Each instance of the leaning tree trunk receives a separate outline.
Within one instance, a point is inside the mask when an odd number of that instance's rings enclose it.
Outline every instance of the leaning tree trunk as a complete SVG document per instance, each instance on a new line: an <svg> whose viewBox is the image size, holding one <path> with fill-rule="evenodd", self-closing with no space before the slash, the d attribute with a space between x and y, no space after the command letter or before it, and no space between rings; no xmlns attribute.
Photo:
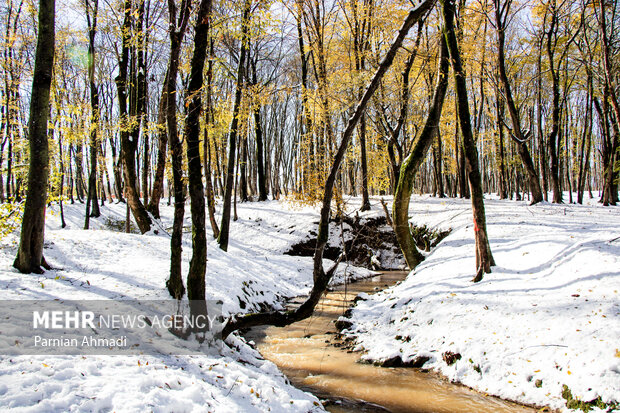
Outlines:
<svg viewBox="0 0 620 413"><path fill-rule="evenodd" d="M448 76L449 66L447 44L442 36L440 50L437 81L430 110L423 129L419 136L414 142L410 153L403 162L398 179L398 184L394 195L393 212L394 231L408 266L411 271L425 258L417 249L409 227L409 204L413 190L415 175L420 168L432 143L434 137L438 135L440 117L448 84Z"/></svg>
<svg viewBox="0 0 620 413"><path fill-rule="evenodd" d="M327 288L332 276L336 269L338 262L326 272L323 267L323 252L328 240L330 212L334 186L339 169L354 131L361 116L384 75L392 63L399 48L412 25L422 18L434 4L434 0L426 0L410 11L393 43L369 84L364 94L358 103L342 134L342 138L325 184L316 245L313 261L313 275L314 285L307 300L299 307L295 311L281 312L276 311L247 314L233 317L226 322L222 334L224 338L238 329L267 324L278 326L285 326L309 317Z"/></svg>
<svg viewBox="0 0 620 413"><path fill-rule="evenodd" d="M54 60L55 32L55 0L39 0L39 20L38 35L30 105L30 117L28 126L30 146L30 158L28 178L28 189L23 216L19 248L13 266L23 273L43 273L42 266L49 269L43 256L43 249L45 218L49 172L48 126L50 90Z"/></svg>
<svg viewBox="0 0 620 413"><path fill-rule="evenodd" d="M484 273L491 273L491 267L495 264L488 241L482 184L478 161L478 155L472 133L467 91L465 70L462 65L459 48L455 32L454 22L455 6L451 0L440 0L441 4L444 23L444 33L450 54L450 58L454 76L458 114L463 140L463 150L465 155L467 175L471 196L476 248L476 275L472 281L476 282L481 281Z"/></svg>

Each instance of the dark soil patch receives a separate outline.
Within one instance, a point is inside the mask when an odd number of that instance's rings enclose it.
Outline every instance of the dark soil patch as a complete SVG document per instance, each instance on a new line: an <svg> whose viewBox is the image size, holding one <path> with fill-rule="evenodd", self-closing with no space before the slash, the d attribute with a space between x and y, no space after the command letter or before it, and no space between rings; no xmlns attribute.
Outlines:
<svg viewBox="0 0 620 413"><path fill-rule="evenodd" d="M343 260L357 266L375 270L391 270L404 268L404 259L392 227L388 225L385 216L364 219L348 217L335 219L330 221L338 227L345 222L343 238L347 240L344 244L344 255ZM411 233L419 249L429 251L451 232L432 229L426 226L415 226L411 225ZM312 232L310 237L294 245L284 254L296 256L313 256L316 248L316 233ZM343 246L341 241L330 239L331 243L326 246L323 254L326 259L335 260L343 253Z"/></svg>
<svg viewBox="0 0 620 413"><path fill-rule="evenodd" d="M346 223L343 235L346 240L344 244L344 260L356 266L379 270L386 270L398 268L394 266L394 261L404 261L393 230L387 224L386 217L381 217L365 219L346 217L342 219L335 219L331 222L339 227L341 223ZM316 246L316 234L312 238L308 238L292 246L285 254L296 256L313 256ZM335 242L331 241L331 245L326 246L323 254L326 259L336 260L343 252L342 242L337 242L338 246L334 246Z"/></svg>
<svg viewBox="0 0 620 413"><path fill-rule="evenodd" d="M458 359L459 361L462 357L460 353L450 352L452 351L447 351L442 354L443 361L444 360L448 366L454 364Z"/></svg>
<svg viewBox="0 0 620 413"><path fill-rule="evenodd" d="M313 256L316 248L316 238L310 238L293 245L285 254L293 256ZM340 256L341 252L341 248L329 246L326 246L323 254L324 258L332 260L336 260Z"/></svg>
<svg viewBox="0 0 620 413"><path fill-rule="evenodd" d="M404 362L400 356L395 356L378 363L382 367L389 367L412 368L422 368L425 363L430 360L430 357L424 356L419 356L415 357L409 361Z"/></svg>

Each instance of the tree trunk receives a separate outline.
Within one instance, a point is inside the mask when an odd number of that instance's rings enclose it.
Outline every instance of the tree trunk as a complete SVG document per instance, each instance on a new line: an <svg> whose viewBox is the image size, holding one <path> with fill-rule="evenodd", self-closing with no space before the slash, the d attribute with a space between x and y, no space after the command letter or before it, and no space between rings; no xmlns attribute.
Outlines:
<svg viewBox="0 0 620 413"><path fill-rule="evenodd" d="M305 47L302 28L303 8L303 0L295 0L297 13L295 15L301 67L301 112L302 119L301 158L302 179L301 180L301 193L304 194L310 190L311 178L316 169L316 163L314 157L314 137L312 129L312 121L309 107L308 86L308 54ZM267 169L265 166L265 201L267 192L266 188L267 180ZM264 159L268 159L265 155Z"/></svg>
<svg viewBox="0 0 620 413"><path fill-rule="evenodd" d="M83 142L79 141L76 148L75 153L76 175L76 194L79 201L83 203L84 193L84 189L83 164Z"/></svg>
<svg viewBox="0 0 620 413"><path fill-rule="evenodd" d="M202 181L202 166L200 154L200 117L202 108L201 91L203 84L203 73L208 42L209 28L209 17L211 9L211 0L202 0L199 7L194 40L194 49L190 69L190 78L185 96L187 111L185 126L185 137L187 144L189 191L191 202L192 236L192 255L187 280L187 289L191 315L193 317L207 315L207 310L205 298L205 277L207 266L207 257L205 203L204 189Z"/></svg>
<svg viewBox="0 0 620 413"><path fill-rule="evenodd" d="M616 205L618 196L618 189L615 177L615 160L617 155L618 143L618 136L620 133L617 126L618 121L613 119L613 115L609 114L608 103L607 104L609 92L607 87L605 87L606 91L603 98L603 118L607 124L607 118L611 118L612 130L607 129L606 137L606 141L603 145L603 175L602 180L603 192L601 200L604 206Z"/></svg>
<svg viewBox="0 0 620 413"><path fill-rule="evenodd" d="M248 148L247 138L247 134L244 134L244 137L241 138L240 144L241 148L240 161L240 202L247 202L249 198L248 197L248 182L247 178Z"/></svg>
<svg viewBox="0 0 620 413"><path fill-rule="evenodd" d="M436 140L437 143L436 148L433 148L434 163L434 167L436 186L437 198L444 198L445 194L443 178L443 154L441 134L439 129L437 129L437 133Z"/></svg>
<svg viewBox="0 0 620 413"><path fill-rule="evenodd" d="M617 87L617 73L614 73L612 65L610 48L612 48L611 40L607 32L607 26L605 5L602 1L599 5L599 25L602 37L601 45L603 50L603 54L605 79L604 83L605 95L603 104L604 110L607 103L607 95L611 102L615 117L612 122L613 137L609 136L609 158L604 173L603 205L615 205L618 201L618 181L620 173L616 168L616 161L620 156L619 148L620 146L620 103L616 93ZM612 33L614 26L612 22Z"/></svg>
<svg viewBox="0 0 620 413"><path fill-rule="evenodd" d="M254 126L256 145L257 165L258 183L259 201L266 201L268 196L267 192L266 183L264 159L263 154L264 148L263 137L263 133L260 114L261 110L260 101L257 100L253 106L252 110L253 112ZM252 84L257 86L257 75L255 62L252 62ZM301 104L304 105L303 99Z"/></svg>
<svg viewBox="0 0 620 413"><path fill-rule="evenodd" d="M553 37L557 30L558 22L556 6L551 6L551 26L549 30L546 34L547 38L546 48L549 61L549 72L551 76L552 84L552 121L551 130L549 134L547 142L551 164L550 172L553 191L553 203L562 203L562 192L560 186L559 163L558 157L560 112L559 74L555 67Z"/></svg>
<svg viewBox="0 0 620 413"><path fill-rule="evenodd" d="M238 132L238 117L239 115L245 75L245 63L247 50L249 39L249 24L251 4L250 0L245 0L244 9L242 19L241 27L242 34L240 52L238 65L234 104L233 105L233 111L229 134L229 148L226 181L222 214L222 218L218 240L219 246L222 250L227 251L229 238L229 230L232 198L234 189L236 144Z"/></svg>
<svg viewBox="0 0 620 413"><path fill-rule="evenodd" d="M4 182L2 178L2 167L4 151L4 147L7 141L7 137L3 137L0 144L0 203L4 203L5 201L4 188ZM0 126L0 131L4 131L4 124L3 124L1 125ZM4 106L0 109L3 113L4 111Z"/></svg>
<svg viewBox="0 0 620 413"><path fill-rule="evenodd" d="M205 120L206 121L203 147L205 172L207 204L210 222L214 238L218 238L220 232L215 215L215 202L214 191L212 183L211 153L210 136L210 128L213 124L214 120L212 102L213 63L214 51L214 41L212 36L209 36L209 51L207 71L207 106Z"/></svg>
<svg viewBox="0 0 620 413"><path fill-rule="evenodd" d="M362 185L362 203L360 211L369 211L371 208L369 199L368 184L368 168L367 164L366 141L366 121L364 113L360 119L359 126L359 137L360 141L361 161Z"/></svg>
<svg viewBox="0 0 620 413"><path fill-rule="evenodd" d="M183 38L188 25L190 10L189 2L181 2L182 8L177 19L176 1L169 1L169 27L171 50L169 61L167 82L164 86L166 93L166 117L169 149L171 154L171 165L173 182L174 200L173 226L171 237L171 249L170 276L166 283L167 289L173 298L180 300L186 292L182 280L182 233L185 205L185 185L182 178L182 145L178 137L177 114L177 90L176 83L179 65L179 59Z"/></svg>
<svg viewBox="0 0 620 413"><path fill-rule="evenodd" d="M537 111L537 123L539 166L542 183L543 200L548 201L548 165L546 155L545 137L543 132L542 105L542 60L544 37L544 30L539 39L537 61Z"/></svg>
<svg viewBox="0 0 620 413"><path fill-rule="evenodd" d="M64 214L63 199L65 172L63 154L62 137L59 133L58 140L58 144L60 164L60 175L59 200L61 219L61 228L65 228L67 226L65 220Z"/></svg>
<svg viewBox="0 0 620 413"><path fill-rule="evenodd" d="M210 161L210 149L208 149L205 161L205 175L206 185L207 205L208 209L211 228L213 233L213 237L217 239L219 235L220 230L215 217L215 200L212 182L212 173ZM209 135L205 130L205 141Z"/></svg>
<svg viewBox="0 0 620 413"><path fill-rule="evenodd" d="M347 18L352 32L355 72L360 80L365 69L366 54L370 49L370 38L372 31L374 5L372 1L359 2L355 0L350 1L350 9L352 14L352 18ZM366 142L366 121L365 114L362 114L359 124L358 135L359 139L361 163L361 174L362 204L360 210L365 211L370 210L369 194L368 189L368 172ZM363 86L360 81L358 92L358 100L363 94Z"/></svg>
<svg viewBox="0 0 620 413"><path fill-rule="evenodd" d="M506 177L505 164L504 135L503 114L503 110L499 96L499 91L496 91L496 109L497 121L498 139L497 144L499 159L498 173L499 173L498 183L499 189L499 199L507 199L507 190Z"/></svg>
<svg viewBox="0 0 620 413"><path fill-rule="evenodd" d="M233 221L235 222L238 220L237 207L238 185L239 167L240 162L237 162L235 166L235 170L234 174L235 180L234 179L233 198ZM237 143L237 159L241 159L239 152L240 142L241 138L240 137Z"/></svg>
<svg viewBox="0 0 620 413"><path fill-rule="evenodd" d="M91 111L90 124L90 171L88 181L88 188L84 229L89 229L89 221L90 217L100 217L100 211L97 199L97 187L96 182L98 157L97 150L99 145L97 136L99 125L99 94L97 86L95 82L95 39L97 26L98 4L98 0L93 1L91 16L91 2L87 0L85 4L88 27L88 36L89 40L88 53L88 71Z"/></svg>
<svg viewBox="0 0 620 413"><path fill-rule="evenodd" d="M511 136L517 145L519 154L528 177L529 187L532 194L532 199L531 204L535 204L543 200L542 192L540 186L539 178L526 143L532 133L524 133L522 129L519 111L513 99L511 86L506 72L505 63L505 54L504 50L506 22L509 7L503 8L500 0L495 0L495 20L498 37L498 56L497 60L499 76L501 82L512 123ZM509 6L512 0L506 0L506 5Z"/></svg>
<svg viewBox="0 0 620 413"><path fill-rule="evenodd" d="M159 204L163 194L164 186L164 177L167 155L167 149L168 137L166 129L167 94L166 85L168 84L169 72L169 67L164 78L164 84L159 102L157 122L157 137L158 145L157 160L155 172L155 177L153 183L153 187L149 203L147 209L156 219L160 219Z"/></svg>
<svg viewBox="0 0 620 413"><path fill-rule="evenodd" d="M59 172L60 176L59 181L58 197L61 221L61 228L66 228L66 223L64 213L64 208L63 204L64 192L65 170L63 150L63 139L61 125L61 113L62 99L59 93L56 89L54 98L56 102L56 117L53 129L50 132L50 136L53 141L54 135L54 131L57 131L59 162ZM1 146L0 148L0 166L2 162L1 157L2 159ZM0 189L0 198L2 194Z"/></svg>
<svg viewBox="0 0 620 413"><path fill-rule="evenodd" d="M7 124L8 143L7 162L7 166L6 189L6 195L7 199L11 199L11 186L12 172L13 150L13 140L12 133L9 129L10 120Z"/></svg>
<svg viewBox="0 0 620 413"><path fill-rule="evenodd" d="M577 201L579 204L583 204L583 195L585 188L586 173L588 168L591 147L592 133L592 77L589 73L588 78L588 92L586 106L586 116L579 152L579 171L577 183Z"/></svg>
<svg viewBox="0 0 620 413"><path fill-rule="evenodd" d="M419 136L414 142L410 153L403 162L398 180L398 184L394 195L393 212L393 221L395 234L408 266L411 271L425 258L417 249L410 231L409 220L409 205L414 183L415 175L420 168L432 143L434 137L438 136L439 126L445 95L447 90L449 65L448 60L448 52L445 38L442 37L440 48L437 79L431 107L423 129Z"/></svg>
<svg viewBox="0 0 620 413"><path fill-rule="evenodd" d="M454 27L454 3L450 0L440 0L444 22L444 33L450 54L450 58L454 75L460 125L463 138L463 149L465 154L467 174L471 196L476 248L476 275L472 281L477 282L482 280L483 273L491 273L491 266L495 265L488 240L486 228L486 221L481 179L478 163L478 156L471 127L465 71L462 65L459 48Z"/></svg>
<svg viewBox="0 0 620 413"><path fill-rule="evenodd" d="M391 129L386 118L385 122L390 131L390 139L388 143L388 154L392 168L393 180L393 192L395 193L398 185L398 181L400 174L400 169L404 156L403 152L404 150L403 146L399 141L399 137L407 118L410 94L409 87L409 76L418 51L421 38L422 26L423 28L422 20L418 24L418 32L413 50L408 57L401 75L400 106L399 116L395 127ZM396 155L393 149L396 149L398 156L398 162L396 159ZM406 135L405 131L402 135Z"/></svg>
<svg viewBox="0 0 620 413"><path fill-rule="evenodd" d="M76 203L75 202L73 196L74 180L73 175L71 158L73 145L69 144L68 150L69 152L68 156L69 178L69 186L68 190L70 202L72 204Z"/></svg>
<svg viewBox="0 0 620 413"><path fill-rule="evenodd" d="M114 139L110 136L109 142L112 154L112 165L114 181L114 186L117 197L117 202L126 202L123 195L124 189L123 191L122 174L121 170L122 166L121 164L122 162L121 158L117 157L117 150Z"/></svg>
<svg viewBox="0 0 620 413"><path fill-rule="evenodd" d="M37 45L30 103L30 117L28 126L30 147L30 158L28 178L28 190L24 210L18 252L13 266L23 273L43 273L42 267L49 268L43 256L43 248L49 167L48 126L50 91L54 61L55 33L55 0L40 0L38 18L39 23Z"/></svg>
<svg viewBox="0 0 620 413"><path fill-rule="evenodd" d="M145 208L140 199L140 195L137 188L136 158L139 130L139 117L140 109L128 105L128 93L133 96L134 90L128 90L128 75L127 70L129 63L129 53L131 45L131 23L130 18L132 14L131 5L131 0L124 0L124 18L122 34L122 48L119 63L119 75L115 78L119 103L119 114L121 122L121 143L127 202L142 234L151 229L151 221ZM129 118L135 115L138 117L133 123ZM132 80L130 88L137 87Z"/></svg>

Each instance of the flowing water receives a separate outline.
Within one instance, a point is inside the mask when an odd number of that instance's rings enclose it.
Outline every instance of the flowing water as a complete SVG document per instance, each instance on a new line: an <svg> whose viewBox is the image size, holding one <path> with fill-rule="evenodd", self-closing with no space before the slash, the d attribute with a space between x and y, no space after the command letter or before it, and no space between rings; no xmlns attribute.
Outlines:
<svg viewBox="0 0 620 413"><path fill-rule="evenodd" d="M351 305L355 296L361 292L371 293L392 285L406 276L405 272L388 272L367 280L339 287L325 296L312 317L284 328L271 327L254 329L246 334L247 340L254 340L262 355L272 361L286 374L294 385L327 400L326 407L331 412L535 412L535 410L481 394L465 387L449 383L435 374L411 368L385 368L359 362L360 353L345 349L347 345L337 338L334 322ZM298 303L302 300L294 300L291 304Z"/></svg>

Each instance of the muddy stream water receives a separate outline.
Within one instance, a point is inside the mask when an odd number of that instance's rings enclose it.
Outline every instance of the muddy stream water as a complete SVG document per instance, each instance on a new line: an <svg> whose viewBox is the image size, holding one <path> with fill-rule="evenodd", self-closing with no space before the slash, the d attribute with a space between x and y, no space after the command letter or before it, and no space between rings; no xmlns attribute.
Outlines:
<svg viewBox="0 0 620 413"><path fill-rule="evenodd" d="M253 340L263 356L276 364L298 388L311 392L323 400L327 409L332 412L532 412L536 410L478 393L463 386L450 383L436 374L412 368L386 368L359 362L361 354L347 349L343 342L338 338L334 323L352 303L357 294L362 292L371 293L381 290L405 278L405 272L387 272L373 278L338 287L324 297L312 317L284 328L255 328L244 335L249 340ZM292 306L301 302L299 298L291 302Z"/></svg>

